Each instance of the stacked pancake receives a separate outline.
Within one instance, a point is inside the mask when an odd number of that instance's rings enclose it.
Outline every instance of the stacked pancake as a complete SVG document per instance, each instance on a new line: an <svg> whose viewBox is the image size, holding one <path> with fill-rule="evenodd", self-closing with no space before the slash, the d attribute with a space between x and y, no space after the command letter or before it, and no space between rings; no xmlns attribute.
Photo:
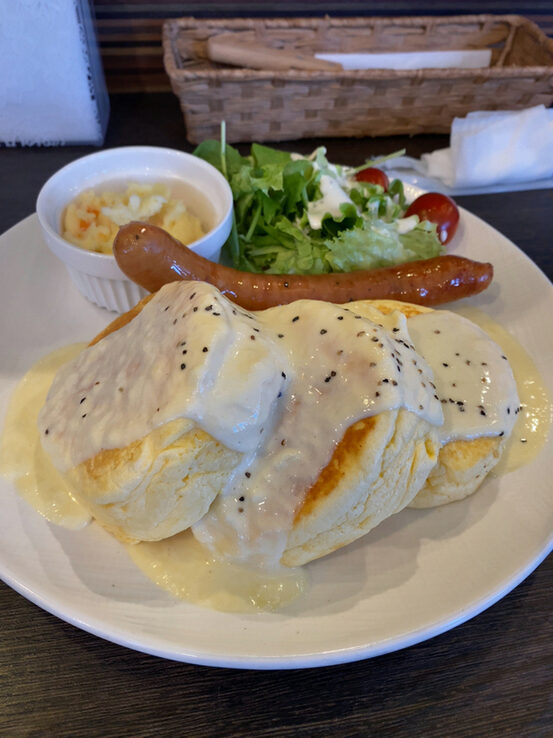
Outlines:
<svg viewBox="0 0 553 738"><path fill-rule="evenodd" d="M171 283L111 326L86 350L57 374L38 422L43 445L79 500L103 526L125 541L160 540L191 527L196 537L221 556L266 566L297 566L325 555L362 536L387 517L409 505L429 506L459 499L474 491L498 459L513 426L518 400L512 373L498 346L473 324L451 313L384 301L340 306L308 300L255 313L243 311L206 283Z"/></svg>

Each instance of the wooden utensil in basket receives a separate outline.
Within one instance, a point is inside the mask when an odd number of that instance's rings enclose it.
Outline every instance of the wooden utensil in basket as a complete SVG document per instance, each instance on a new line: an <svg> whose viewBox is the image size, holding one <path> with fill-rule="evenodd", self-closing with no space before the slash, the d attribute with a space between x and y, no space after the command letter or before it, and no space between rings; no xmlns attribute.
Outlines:
<svg viewBox="0 0 553 738"><path fill-rule="evenodd" d="M342 69L341 65L331 62L318 59L311 55L300 54L285 47L277 48L253 42L239 33L234 34L224 33L212 36L207 41L207 56L212 61L242 67L257 69L281 70L300 69L330 71L337 71Z"/></svg>

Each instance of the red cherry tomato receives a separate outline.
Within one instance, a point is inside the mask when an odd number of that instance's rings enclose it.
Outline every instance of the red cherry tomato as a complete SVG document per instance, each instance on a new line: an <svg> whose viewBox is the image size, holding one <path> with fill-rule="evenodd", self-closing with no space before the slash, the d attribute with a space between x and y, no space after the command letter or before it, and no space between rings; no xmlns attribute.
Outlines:
<svg viewBox="0 0 553 738"><path fill-rule="evenodd" d="M358 181L368 182L383 187L384 191L387 191L389 186L389 180L385 172L380 169L372 167L368 167L355 174L355 179Z"/></svg>
<svg viewBox="0 0 553 738"><path fill-rule="evenodd" d="M408 208L404 216L407 217L415 214L419 216L420 220L427 220L436 224L437 228L438 238L442 244L448 243L454 236L458 226L459 218L459 211L454 201L446 195L431 192L419 196Z"/></svg>

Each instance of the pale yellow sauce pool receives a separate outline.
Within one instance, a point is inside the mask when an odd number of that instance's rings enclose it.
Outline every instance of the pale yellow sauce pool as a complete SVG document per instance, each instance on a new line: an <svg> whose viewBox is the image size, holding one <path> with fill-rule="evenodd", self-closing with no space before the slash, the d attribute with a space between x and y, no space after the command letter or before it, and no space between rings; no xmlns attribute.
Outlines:
<svg viewBox="0 0 553 738"><path fill-rule="evenodd" d="M272 575L215 558L210 551L200 544L189 530L167 539L156 542L145 542L125 546L131 558L141 571L155 583L178 598L225 612L248 612L277 610L294 600L305 590L307 583L306 570L282 568Z"/></svg>
<svg viewBox="0 0 553 738"><path fill-rule="evenodd" d="M70 529L83 528L91 519L89 514L71 495L69 487L51 463L40 442L37 422L38 412L44 403L49 387L58 368L72 359L84 348L84 344L76 344L56 350L38 361L25 375L14 391L7 412L0 444L0 473L14 483L21 497L49 521Z"/></svg>
<svg viewBox="0 0 553 738"><path fill-rule="evenodd" d="M544 446L549 434L553 418L553 408L550 396L534 363L521 344L500 325L480 310L468 307L456 311L478 325L501 347L508 359L516 380L521 409L518 415L512 434L507 443L506 450L500 461L491 472L494 476L505 474L530 463L535 459Z"/></svg>

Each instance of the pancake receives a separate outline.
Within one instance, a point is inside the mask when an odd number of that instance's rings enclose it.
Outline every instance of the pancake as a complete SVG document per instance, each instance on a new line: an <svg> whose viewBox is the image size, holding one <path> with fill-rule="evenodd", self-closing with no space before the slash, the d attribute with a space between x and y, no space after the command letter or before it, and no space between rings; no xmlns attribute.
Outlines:
<svg viewBox="0 0 553 738"><path fill-rule="evenodd" d="M227 448L200 429L190 420L182 419L170 422L124 448L105 450L68 471L64 475L76 498L102 526L120 540L130 542L161 540L188 528L202 518L223 486L231 470L239 461L241 454Z"/></svg>
<svg viewBox="0 0 553 738"><path fill-rule="evenodd" d="M413 500L436 464L439 447L434 428L406 410L400 409L364 419L349 427L335 451L329 464L323 469L316 482L308 491L296 514L281 562L287 566L298 566L326 555L360 538L389 516L400 511Z"/></svg>
<svg viewBox="0 0 553 738"><path fill-rule="evenodd" d="M437 464L416 496L408 505L413 508L426 508L439 506L463 499L472 494L479 488L487 475L499 461L508 439L506 435L499 437L483 437L466 440L451 441L442 446L439 452ZM353 309L369 316L374 316L375 309L387 315L398 309L408 318L431 312L432 308L390 300L356 302Z"/></svg>
<svg viewBox="0 0 553 738"><path fill-rule="evenodd" d="M299 566L350 543L407 506L429 507L460 499L475 491L499 458L509 433L491 434L478 414L482 437L443 441L442 404L431 368L411 343L407 320L437 312L415 305L391 301L364 301L343 306L304 301L254 314L241 310L204 283L173 283L115 320L90 343L99 358L86 371L78 364L58 380L51 406L39 422L45 447L49 445L76 497L109 532L127 542L162 540L188 528L221 556L263 565ZM98 406L90 403L106 360L111 369L100 384L111 385L111 394L96 395ZM320 406L330 390L334 401L313 420L304 408ZM268 427L270 431L262 445L265 457L259 467L258 440ZM81 420L96 413L101 427L85 426ZM205 417L185 413L199 404L207 407ZM302 442L288 449L285 430ZM132 423L131 442L117 443ZM307 384L297 384L297 375L308 375ZM376 408L371 412L359 411L359 404ZM295 338L290 337L298 323L303 326ZM195 372L191 385L186 385L188 372ZM273 497L262 497L273 484ZM124 404L134 391L134 404ZM96 450L78 457L83 448ZM274 465L262 466L268 455ZM347 423L334 419L340 412ZM189 399L192 384L197 397ZM135 412L143 418L134 424Z"/></svg>
<svg viewBox="0 0 553 738"><path fill-rule="evenodd" d="M165 353L174 351L176 334L189 340L177 343L182 368L187 368L193 350L189 324L166 331L166 323L138 326L145 307L174 326L194 305L190 320L203 320L199 334L208 358L216 352L217 341L227 346L247 324L247 342L231 352L238 393L259 395L251 409L260 433L264 430L259 408L269 386L279 399L283 393L287 402L288 432L293 435L297 421L304 423L300 438L322 431L321 443L308 440L306 464L298 460L296 445L279 444L270 476L289 466L293 484L325 443L330 453L315 460L304 485L295 491L286 485L277 485L277 498L258 509L274 507L270 515L287 535L279 554L286 565L296 565L324 555L364 534L386 517L403 508L413 499L436 462L438 447L436 428L442 413L429 390L415 389L411 404L433 403L432 420L403 406L402 382L388 380L374 395L389 398L369 401L384 410L364 417L362 394L377 388L366 384L367 373L381 371L391 378L398 372L400 352L385 331L340 307L312 301L267 311L255 323L250 315L215 296L211 288L199 286L177 296L177 288L165 288L164 297L148 297L127 314L118 318L91 342L93 369L87 369L85 358L57 379L42 419L42 436L78 499L104 527L120 539L131 542L160 540L192 527L199 538L206 519L213 516L220 491L226 490L225 502L237 500L238 512L245 512L244 494L228 494L228 479L241 474L238 468L250 459L251 451L230 447L184 413L137 437L136 429L149 425L133 425L130 443L116 443L129 422L134 422L124 398L135 392L134 413L153 398L141 399L151 377L159 375L159 365L166 366ZM251 368L265 358L262 341L285 346L300 363L277 372L281 388L260 378ZM305 413L306 398L300 399L302 389L314 397L337 396L336 404L316 419ZM329 360L338 371L322 372L321 388L295 383L286 395L286 373L315 375ZM295 327L301 316L304 326L291 343L275 341L274 328L281 321ZM220 375L231 370L219 362L210 384L221 382L215 398L228 391ZM124 356L147 334L155 336L149 347L138 347L136 357ZM207 336L219 314L230 319L231 329L215 328L213 336ZM248 536L257 525L258 502L252 502ZM315 344L305 340L319 319L328 327L315 330ZM219 530L214 537L223 556L228 553ZM152 364L144 376L133 380L144 361ZM334 415L343 411L350 422L340 427ZM381 362L380 369L369 369L368 355ZM275 350L265 364L286 359ZM122 343L112 343L124 327L127 332ZM285 431L277 408L276 427L281 434ZM155 332L161 327L171 336L170 340ZM257 482L264 486L264 469L260 469ZM159 362L151 355L152 347L160 352ZM122 402L121 416L112 406ZM263 521L256 538L264 538ZM106 398L97 392L112 387ZM332 324L341 330L333 335L329 329ZM312 350L320 353L314 365Z"/></svg>

